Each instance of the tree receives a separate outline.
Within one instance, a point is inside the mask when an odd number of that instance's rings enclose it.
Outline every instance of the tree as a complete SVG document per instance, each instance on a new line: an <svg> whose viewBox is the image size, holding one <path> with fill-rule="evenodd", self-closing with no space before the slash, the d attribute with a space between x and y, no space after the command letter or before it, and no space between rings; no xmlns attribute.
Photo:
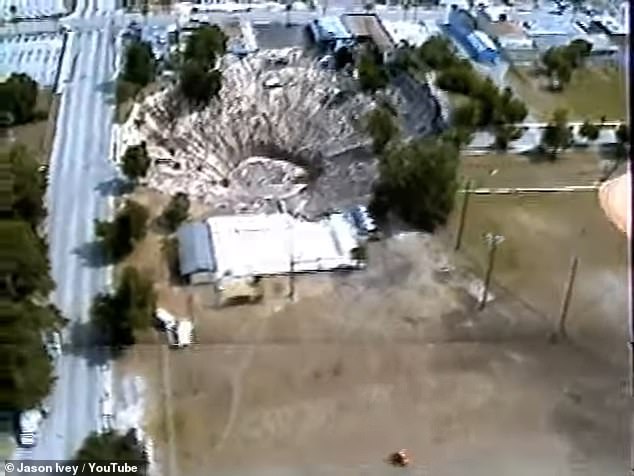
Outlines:
<svg viewBox="0 0 634 476"><path fill-rule="evenodd" d="M0 288L0 293L14 299L22 299L34 293L46 297L54 286L49 276L49 264L46 252L46 242L36 235L28 223L20 220L11 219L7 220L0 220L0 236L2 236L2 251L5 258L1 271L2 282Z"/></svg>
<svg viewBox="0 0 634 476"><path fill-rule="evenodd" d="M501 150L507 150L510 142L517 139L521 136L521 129L517 127L512 124L502 124L495 127L495 140L494 145L496 149Z"/></svg>
<svg viewBox="0 0 634 476"><path fill-rule="evenodd" d="M2 345L0 345L0 360L3 366L0 381L2 385L2 395L0 399L0 411L16 411L34 408L49 394L55 380L52 363L43 344L43 333L61 329L64 323L58 310L52 306L41 306L27 300L18 302L9 302L4 304L2 308Z"/></svg>
<svg viewBox="0 0 634 476"><path fill-rule="evenodd" d="M95 296L91 310L91 316L101 340L100 344L109 346L116 351L121 351L135 343L134 331L150 328L156 307L156 295L151 281L142 275L134 267L126 267L123 271L118 286L113 294L102 293Z"/></svg>
<svg viewBox="0 0 634 476"><path fill-rule="evenodd" d="M188 218L190 203L188 196L185 193L179 192L171 197L170 201L162 213L162 221L167 230L171 232L175 231L181 223Z"/></svg>
<svg viewBox="0 0 634 476"><path fill-rule="evenodd" d="M141 144L127 147L122 159L122 171L130 180L135 181L140 178L145 177L149 168L151 161L146 148L146 143L142 142Z"/></svg>
<svg viewBox="0 0 634 476"><path fill-rule="evenodd" d="M125 52L125 59L122 80L143 87L153 81L155 73L155 61L150 43L137 40L133 40L128 46Z"/></svg>
<svg viewBox="0 0 634 476"><path fill-rule="evenodd" d="M0 83L0 111L8 120L10 125L17 124L22 124L31 121L35 116L35 112L38 94L38 85L32 78L25 74L19 73L12 73L6 81Z"/></svg>
<svg viewBox="0 0 634 476"><path fill-rule="evenodd" d="M480 109L481 111L480 101L470 99L463 102L453 109L451 116L451 122L452 126L470 129L474 129L480 120Z"/></svg>
<svg viewBox="0 0 634 476"><path fill-rule="evenodd" d="M387 107L380 107L373 110L367 114L365 122L365 128L373 140L373 151L377 154L383 153L389 142L399 135L399 128L394 119L394 115Z"/></svg>
<svg viewBox="0 0 634 476"><path fill-rule="evenodd" d="M458 164L459 150L451 143L433 139L418 139L405 144L400 144L388 150L379 163L380 177L375 187L372 201L370 207L377 216L383 216L392 209L406 221L427 231L433 231L437 226L445 223L448 215L452 209L457 186L456 173Z"/></svg>
<svg viewBox="0 0 634 476"><path fill-rule="evenodd" d="M115 100L118 105L123 103L129 99L133 98L137 94L139 87L137 84L126 81L120 78L116 81Z"/></svg>
<svg viewBox="0 0 634 476"><path fill-rule="evenodd" d="M133 250L135 244L145 236L147 229L147 221L149 217L149 213L146 208L134 201L128 200L122 210L117 214L112 222L102 221L96 221L96 235L100 242L106 256L109 261L117 261L126 256Z"/></svg>
<svg viewBox="0 0 634 476"><path fill-rule="evenodd" d="M46 187L46 183L42 175L39 171L39 164L25 146L21 144L16 144L0 155L0 165L8 168L9 189L10 197L11 213L5 214L9 217L19 218L27 222L34 230L46 214L43 199Z"/></svg>
<svg viewBox="0 0 634 476"><path fill-rule="evenodd" d="M363 91L373 93L380 89L382 89L388 84L388 77L387 72L383 66L376 59L374 54L369 51L365 51L361 56L359 61L358 70L359 80L360 86Z"/></svg>
<svg viewBox="0 0 634 476"><path fill-rule="evenodd" d="M113 431L102 433L93 432L86 438L74 458L74 462L80 463L84 462L107 461L112 461L127 462L138 467L140 470L134 473L143 476L147 476L148 472L148 456L134 429L130 429L127 433L123 434Z"/></svg>
<svg viewBox="0 0 634 476"><path fill-rule="evenodd" d="M599 127L593 123L587 120L585 120L581 126L579 130L579 134L590 141L594 141L598 138L599 134Z"/></svg>
<svg viewBox="0 0 634 476"><path fill-rule="evenodd" d="M466 95L470 95L475 91L478 80L471 69L466 68L459 66L452 66L439 72L436 79L436 85L441 89L450 92Z"/></svg>
<svg viewBox="0 0 634 476"><path fill-rule="evenodd" d="M205 71L215 67L217 58L225 54L227 42L227 37L217 24L196 29L187 41L183 57L185 61L194 61L200 63Z"/></svg>
<svg viewBox="0 0 634 476"><path fill-rule="evenodd" d="M551 120L544 129L541 142L542 147L547 150L551 159L552 160L556 159L558 152L569 147L572 140L572 132L568 126L567 111L562 109L556 109Z"/></svg>
<svg viewBox="0 0 634 476"><path fill-rule="evenodd" d="M630 134L629 125L624 123L619 125L615 133L617 141L616 148L616 157L620 160L626 158L628 155L630 144Z"/></svg>
<svg viewBox="0 0 634 476"><path fill-rule="evenodd" d="M458 60L454 48L448 39L438 35L434 35L422 44L416 51L418 58L430 68L434 70L441 70L456 64Z"/></svg>
<svg viewBox="0 0 634 476"><path fill-rule="evenodd" d="M340 70L346 66L354 63L354 58L349 48L345 47L338 48L334 52L334 57L335 69Z"/></svg>
<svg viewBox="0 0 634 476"><path fill-rule="evenodd" d="M179 89L181 93L190 103L196 107L204 107L214 98L219 94L222 86L222 76L220 70L213 70L209 71L201 63L194 61L187 61L181 69L179 79Z"/></svg>

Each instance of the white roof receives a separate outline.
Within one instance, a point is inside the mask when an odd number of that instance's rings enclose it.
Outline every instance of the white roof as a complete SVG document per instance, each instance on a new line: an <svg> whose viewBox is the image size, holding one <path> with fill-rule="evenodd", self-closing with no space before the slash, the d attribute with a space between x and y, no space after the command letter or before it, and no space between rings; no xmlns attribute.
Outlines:
<svg viewBox="0 0 634 476"><path fill-rule="evenodd" d="M498 50L495 44L487 34L480 30L475 30L471 33L476 37L483 43L486 48L494 50Z"/></svg>
<svg viewBox="0 0 634 476"><path fill-rule="evenodd" d="M259 275L267 275L284 274L290 272L325 270L355 265L347 250L339 250L339 243L346 240L344 248L349 248L350 239L354 239L354 231L350 229L351 238L345 238L345 232L339 229L335 238L330 220L313 222L296 219L287 214L277 214L237 215L212 217L207 220L214 246L214 250L217 266L216 275L218 279Z"/></svg>
<svg viewBox="0 0 634 476"><path fill-rule="evenodd" d="M388 33L394 42L398 44L403 40L412 46L420 46L431 36L432 32L427 28L426 24L420 24L404 21L393 21L383 20L382 23Z"/></svg>
<svg viewBox="0 0 634 476"><path fill-rule="evenodd" d="M177 330L178 342L179 345L187 345L191 344L192 340L192 335L193 325L191 321L187 320L181 320L178 324Z"/></svg>

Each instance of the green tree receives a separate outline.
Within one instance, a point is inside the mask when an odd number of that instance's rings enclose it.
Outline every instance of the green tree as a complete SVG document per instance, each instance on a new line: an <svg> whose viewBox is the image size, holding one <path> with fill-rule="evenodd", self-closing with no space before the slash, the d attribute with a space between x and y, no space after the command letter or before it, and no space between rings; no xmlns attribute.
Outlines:
<svg viewBox="0 0 634 476"><path fill-rule="evenodd" d="M54 286L49 276L49 264L46 253L46 244L43 239L37 236L27 222L21 220L9 219L0 221L0 248L3 254L1 274L2 278L0 293L15 299L23 299L36 292L45 298Z"/></svg>
<svg viewBox="0 0 634 476"><path fill-rule="evenodd" d="M184 97L193 105L197 107L204 107L214 98L219 94L222 86L222 76L220 70L207 70L201 63L194 61L187 61L183 66L180 72L179 81L179 89Z"/></svg>
<svg viewBox="0 0 634 476"><path fill-rule="evenodd" d="M354 64L354 58L349 48L345 47L342 47L334 51L334 57L335 69L339 70L350 64Z"/></svg>
<svg viewBox="0 0 634 476"><path fill-rule="evenodd" d="M375 55L369 51L365 51L361 56L359 61L358 68L359 82L360 86L363 91L373 93L380 89L383 89L388 83L388 75L384 66L377 61Z"/></svg>
<svg viewBox="0 0 634 476"><path fill-rule="evenodd" d="M133 146L129 146L126 150L122 159L122 172L131 180L135 181L146 176L151 162L150 158L148 154L145 141L140 144Z"/></svg>
<svg viewBox="0 0 634 476"><path fill-rule="evenodd" d="M49 394L55 380L52 364L43 343L43 333L61 329L64 323L57 309L51 306L39 306L27 300L17 302L6 302L0 308L0 316L2 323L0 334L0 362L2 362L2 376L0 380L2 391L0 398L0 411L16 411L34 408Z"/></svg>
<svg viewBox="0 0 634 476"><path fill-rule="evenodd" d="M135 429L131 429L127 433L123 434L113 431L102 433L93 432L86 438L74 458L74 462L116 461L132 463L140 469L135 474L143 476L147 476L148 472L148 457L142 444L137 437Z"/></svg>
<svg viewBox="0 0 634 476"><path fill-rule="evenodd" d="M439 35L434 35L422 44L416 51L416 55L420 61L427 65L430 69L437 70L445 69L457 63L458 61L454 48L448 39Z"/></svg>
<svg viewBox="0 0 634 476"><path fill-rule="evenodd" d="M121 80L135 84L141 87L145 86L154 80L156 66L152 50L150 43L142 41L134 40L127 47L125 54L125 58L123 74Z"/></svg>
<svg viewBox="0 0 634 476"><path fill-rule="evenodd" d="M118 261L133 251L134 245L145 236L147 229L147 222L149 217L149 213L147 209L138 203L128 199L123 209L115 216L114 221L96 221L96 235L100 242L106 257L110 261Z"/></svg>
<svg viewBox="0 0 634 476"><path fill-rule="evenodd" d="M188 38L183 56L185 61L193 61L200 64L207 70L215 67L217 58L225 54L227 43L227 37L217 24L196 29L190 37Z"/></svg>
<svg viewBox="0 0 634 476"><path fill-rule="evenodd" d="M379 163L379 179L375 187L371 207L372 211L380 217L392 210L399 214L404 220L427 231L433 231L437 226L445 223L448 215L452 209L457 185L456 179L459 151L452 143L433 139L418 139L389 149Z"/></svg>
<svg viewBox="0 0 634 476"><path fill-rule="evenodd" d="M184 221L188 218L190 203L188 196L184 193L180 192L172 196L168 204L165 208L162 214L161 220L166 229L171 232L175 231L183 221Z"/></svg>
<svg viewBox="0 0 634 476"><path fill-rule="evenodd" d="M9 171L8 177L10 182L8 188L10 195L8 202L11 206L11 213L3 211L3 215L22 219L29 223L34 230L46 214L43 199L46 187L46 182L39 170L39 164L26 147L21 144L15 144L7 151L0 154L0 165Z"/></svg>
<svg viewBox="0 0 634 476"><path fill-rule="evenodd" d="M115 98L117 104L121 104L135 96L139 90L139 86L137 84L129 82L119 78L116 83Z"/></svg>
<svg viewBox="0 0 634 476"><path fill-rule="evenodd" d="M150 328L156 307L156 295L151 281L132 267L126 267L123 271L121 277L114 294L101 293L94 298L91 310L91 316L101 340L100 344L109 346L116 351L121 351L135 343L134 331Z"/></svg>
<svg viewBox="0 0 634 476"><path fill-rule="evenodd" d="M22 124L31 121L35 116L35 112L38 94L38 85L32 78L25 74L19 73L12 73L6 81L0 83L0 113L7 118L10 125L17 124Z"/></svg>
<svg viewBox="0 0 634 476"><path fill-rule="evenodd" d="M481 106L479 101L470 99L467 99L456 107L453 109L451 116L451 124L455 127L470 129L474 129L480 122L480 114Z"/></svg>
<svg viewBox="0 0 634 476"><path fill-rule="evenodd" d="M388 143L399 135L399 128L395 121L394 113L385 107L379 107L368 113L365 119L365 129L372 138L373 142L373 151L377 154L383 153Z"/></svg>
<svg viewBox="0 0 634 476"><path fill-rule="evenodd" d="M617 141L616 148L616 157L620 160L628 157L630 146L630 130L628 124L622 123L624 124L619 125L615 133Z"/></svg>
<svg viewBox="0 0 634 476"><path fill-rule="evenodd" d="M567 110L562 109L558 109L554 111L553 116L543 131L541 142L542 147L547 151L551 160L555 160L559 151L566 149L571 145L572 137L572 132L568 124Z"/></svg>
<svg viewBox="0 0 634 476"><path fill-rule="evenodd" d="M477 88L478 79L471 69L456 65L440 71L437 76L436 81L437 87L446 91L466 95L471 95Z"/></svg>
<svg viewBox="0 0 634 476"><path fill-rule="evenodd" d="M501 150L507 150L509 145L511 141L518 139L521 135L521 129L517 127L512 124L502 124L495 127L495 140L494 145L496 149Z"/></svg>
<svg viewBox="0 0 634 476"><path fill-rule="evenodd" d="M579 134L590 141L595 141L599 136L599 127L589 120L585 120L581 126L579 130Z"/></svg>

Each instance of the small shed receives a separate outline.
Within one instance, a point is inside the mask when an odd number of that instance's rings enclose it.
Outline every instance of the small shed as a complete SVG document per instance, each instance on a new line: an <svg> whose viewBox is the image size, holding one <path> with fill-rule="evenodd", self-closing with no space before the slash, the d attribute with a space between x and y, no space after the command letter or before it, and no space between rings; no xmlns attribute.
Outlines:
<svg viewBox="0 0 634 476"><path fill-rule="evenodd" d="M214 282L214 273L216 269L216 263L214 252L213 240L207 223L203 222L193 222L182 225L177 232L179 255L179 265L181 277L185 279L191 284L207 284Z"/></svg>

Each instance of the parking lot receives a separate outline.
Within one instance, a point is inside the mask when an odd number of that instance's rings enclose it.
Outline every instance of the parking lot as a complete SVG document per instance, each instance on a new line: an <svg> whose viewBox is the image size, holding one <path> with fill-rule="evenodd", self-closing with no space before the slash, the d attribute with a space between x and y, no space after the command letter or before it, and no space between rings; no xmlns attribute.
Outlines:
<svg viewBox="0 0 634 476"><path fill-rule="evenodd" d="M42 87L50 87L54 85L55 80L59 66L64 39L62 34L42 34L40 35L22 35L0 38L0 76L7 76L13 73L24 73L30 76Z"/></svg>
<svg viewBox="0 0 634 476"><path fill-rule="evenodd" d="M15 17L21 19L31 19L48 17L67 14L67 9L64 0L0 0L0 10L2 13L2 18L6 21L10 20L13 16L11 10L12 5L16 7Z"/></svg>

